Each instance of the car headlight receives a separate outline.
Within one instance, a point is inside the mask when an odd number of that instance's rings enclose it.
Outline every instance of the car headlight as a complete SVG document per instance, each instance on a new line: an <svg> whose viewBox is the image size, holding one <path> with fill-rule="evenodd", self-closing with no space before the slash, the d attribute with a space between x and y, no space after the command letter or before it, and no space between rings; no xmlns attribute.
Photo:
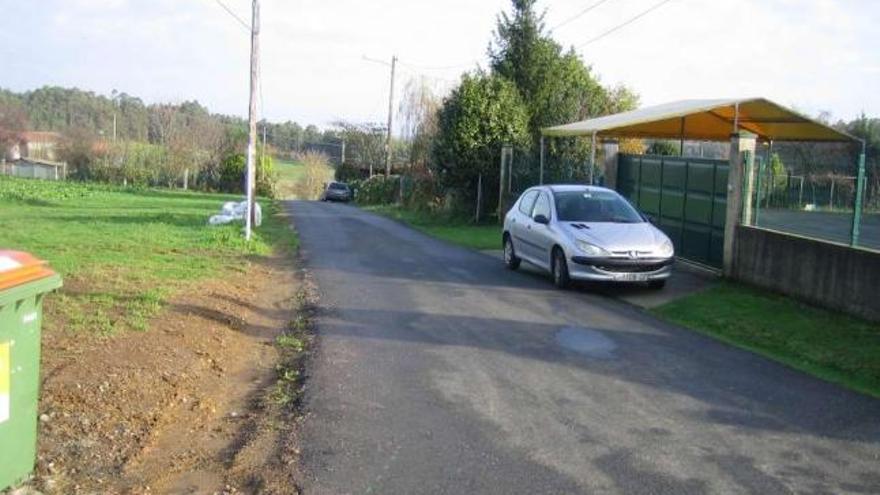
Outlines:
<svg viewBox="0 0 880 495"><path fill-rule="evenodd" d="M608 256L611 254L603 248L581 240L576 240L576 246L580 251L588 256L596 257L601 256Z"/></svg>
<svg viewBox="0 0 880 495"><path fill-rule="evenodd" d="M662 257L669 257L673 256L674 252L674 248L672 242L668 239L663 243L658 250L658 254Z"/></svg>

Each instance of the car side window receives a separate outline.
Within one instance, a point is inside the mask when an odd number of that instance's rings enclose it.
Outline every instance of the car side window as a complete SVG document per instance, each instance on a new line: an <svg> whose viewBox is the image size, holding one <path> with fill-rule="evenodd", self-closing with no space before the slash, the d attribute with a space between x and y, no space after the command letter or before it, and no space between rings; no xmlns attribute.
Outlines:
<svg viewBox="0 0 880 495"><path fill-rule="evenodd" d="M537 191L529 191L523 195L519 203L519 211L526 216L530 216L532 208L534 204L535 199L538 193Z"/></svg>
<svg viewBox="0 0 880 495"><path fill-rule="evenodd" d="M548 197L546 193L541 193L537 199L532 213L532 218L534 218L538 215L544 215L548 219L550 219L551 213L550 206L550 202Z"/></svg>

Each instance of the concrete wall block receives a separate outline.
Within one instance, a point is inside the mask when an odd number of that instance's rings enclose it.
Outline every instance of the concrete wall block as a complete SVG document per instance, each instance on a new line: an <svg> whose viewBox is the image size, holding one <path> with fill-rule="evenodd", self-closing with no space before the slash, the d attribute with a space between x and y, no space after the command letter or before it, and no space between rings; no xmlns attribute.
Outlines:
<svg viewBox="0 0 880 495"><path fill-rule="evenodd" d="M734 271L735 279L779 292L814 304L880 322L880 253L748 226L737 226Z"/></svg>

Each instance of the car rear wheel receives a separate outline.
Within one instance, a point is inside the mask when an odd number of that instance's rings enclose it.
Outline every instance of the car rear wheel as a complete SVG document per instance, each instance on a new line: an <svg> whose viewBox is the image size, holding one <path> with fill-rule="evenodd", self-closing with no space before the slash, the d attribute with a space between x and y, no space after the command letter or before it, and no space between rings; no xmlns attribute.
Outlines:
<svg viewBox="0 0 880 495"><path fill-rule="evenodd" d="M563 251L558 247L553 250L552 261L552 273L554 284L561 289L567 289L570 285L571 282L566 259Z"/></svg>
<svg viewBox="0 0 880 495"><path fill-rule="evenodd" d="M504 259L505 264L509 269L514 270L518 269L521 263L521 259L516 256L515 250L510 236L505 236L503 245Z"/></svg>

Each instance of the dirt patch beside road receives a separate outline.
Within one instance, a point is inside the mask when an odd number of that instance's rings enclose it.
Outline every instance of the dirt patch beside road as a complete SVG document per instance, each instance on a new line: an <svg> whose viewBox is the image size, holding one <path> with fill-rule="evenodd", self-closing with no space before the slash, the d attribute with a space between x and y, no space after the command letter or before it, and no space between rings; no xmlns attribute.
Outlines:
<svg viewBox="0 0 880 495"><path fill-rule="evenodd" d="M290 321L297 321L297 308L308 304L307 287L289 257L280 256L252 261L242 272L231 277L199 283L171 300L162 312L150 321L148 332L131 331L110 337L96 337L49 328L43 346L43 375L37 476L32 485L47 493L232 493L245 492L296 493L295 401L299 382L295 367L308 343L307 324L290 329ZM299 332L291 338L300 343L292 349L277 344L278 335ZM50 315L58 311L49 301L47 322L57 320Z"/></svg>

